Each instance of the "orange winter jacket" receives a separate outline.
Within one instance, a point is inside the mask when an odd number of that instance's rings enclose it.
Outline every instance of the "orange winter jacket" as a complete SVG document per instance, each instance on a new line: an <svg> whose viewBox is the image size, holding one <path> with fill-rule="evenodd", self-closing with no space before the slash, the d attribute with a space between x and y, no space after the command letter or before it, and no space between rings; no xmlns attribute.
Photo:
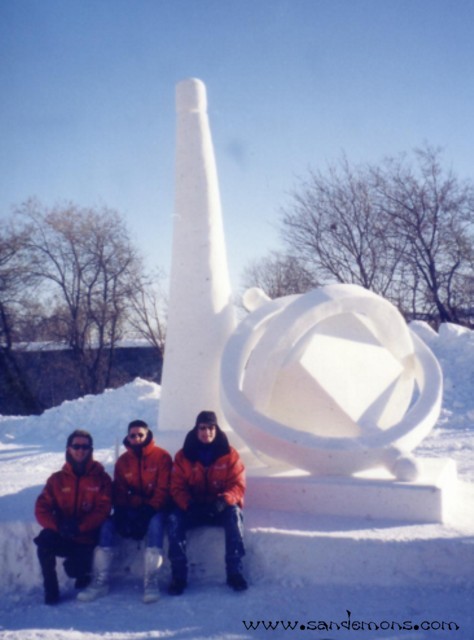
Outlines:
<svg viewBox="0 0 474 640"><path fill-rule="evenodd" d="M91 459L87 464L84 475L80 476L75 474L70 463L66 462L61 470L51 475L36 501L35 508L35 516L38 522L42 527L58 531L60 522L65 519L74 518L78 521L79 535L72 540L82 544L94 544L97 540L98 530L109 514L111 510L112 481L100 463Z"/></svg>
<svg viewBox="0 0 474 640"><path fill-rule="evenodd" d="M169 502L169 482L172 460L169 453L155 444L153 438L144 446L141 457L136 454L125 439L124 444L128 450L120 456L115 466L114 477L114 506L138 508L143 505L148 505L157 510L164 508Z"/></svg>
<svg viewBox="0 0 474 640"><path fill-rule="evenodd" d="M200 503L210 503L221 497L230 505L236 505L243 507L245 488L245 469L238 453L234 448L229 447L229 452L219 457L207 467L199 461L192 461L186 457L183 449L176 454L171 476L171 496L181 509L186 510L192 501Z"/></svg>

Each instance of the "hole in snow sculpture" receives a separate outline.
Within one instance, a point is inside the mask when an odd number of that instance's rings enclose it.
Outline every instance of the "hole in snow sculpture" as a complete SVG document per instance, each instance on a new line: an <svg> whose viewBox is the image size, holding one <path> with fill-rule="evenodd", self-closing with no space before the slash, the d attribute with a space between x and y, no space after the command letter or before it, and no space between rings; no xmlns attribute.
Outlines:
<svg viewBox="0 0 474 640"><path fill-rule="evenodd" d="M395 307L386 300L356 285L330 285L305 294L270 300L261 290L251 289L244 295L244 303L249 313L227 342L223 355L221 385L222 406L226 419L251 447L274 459L317 475L330 474L347 475L383 465L399 480L414 480L418 474L418 465L411 452L431 430L439 416L442 394L442 377L439 365L432 353L409 328Z"/></svg>

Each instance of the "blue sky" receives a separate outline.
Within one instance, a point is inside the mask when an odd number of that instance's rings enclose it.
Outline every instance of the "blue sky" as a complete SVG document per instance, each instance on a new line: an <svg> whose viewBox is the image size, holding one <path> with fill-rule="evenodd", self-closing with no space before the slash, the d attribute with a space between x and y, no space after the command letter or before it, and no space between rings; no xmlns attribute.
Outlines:
<svg viewBox="0 0 474 640"><path fill-rule="evenodd" d="M444 160L459 176L472 178L474 91L474 0L450 0L0 0L0 215L5 216L29 197L37 197L48 207L67 200L82 206L109 206L124 214L134 240L150 264L169 270L174 190L175 84L186 77L199 77L207 86L210 119L217 161L233 288L238 289L242 267L279 246L278 215L290 192L310 168L323 168L345 152L351 162L373 161L429 143L445 148Z"/></svg>

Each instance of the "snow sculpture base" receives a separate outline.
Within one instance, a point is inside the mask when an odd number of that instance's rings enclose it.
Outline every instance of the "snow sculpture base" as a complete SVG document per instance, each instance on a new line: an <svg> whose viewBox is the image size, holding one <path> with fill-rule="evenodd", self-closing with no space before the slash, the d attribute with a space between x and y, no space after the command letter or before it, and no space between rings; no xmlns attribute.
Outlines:
<svg viewBox="0 0 474 640"><path fill-rule="evenodd" d="M371 519L387 519L401 521L407 523L445 523L449 518L457 483L457 475L455 461L448 459L418 459L420 474L416 481L408 482L397 481L381 468L352 477L336 476L283 475L270 477L267 470L249 472L247 481L246 508L305 513L316 515L330 515Z"/></svg>

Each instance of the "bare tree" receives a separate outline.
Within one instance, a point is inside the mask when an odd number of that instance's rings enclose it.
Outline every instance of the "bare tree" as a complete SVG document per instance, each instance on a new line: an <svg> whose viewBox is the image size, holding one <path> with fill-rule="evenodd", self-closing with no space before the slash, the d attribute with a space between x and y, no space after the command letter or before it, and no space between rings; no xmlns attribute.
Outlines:
<svg viewBox="0 0 474 640"><path fill-rule="evenodd" d="M34 393L20 359L18 340L22 337L17 328L24 316L24 310L26 302L26 291L28 276L21 258L21 249L24 238L9 224L3 223L0 229L0 366L4 383L6 387L5 391L12 397L18 398L18 406L17 410L21 413L38 413L43 408Z"/></svg>
<svg viewBox="0 0 474 640"><path fill-rule="evenodd" d="M417 313L440 322L462 323L473 312L474 300L469 292L472 287L472 260L474 248L474 190L472 184L460 182L452 172L443 170L440 160L441 150L427 146L415 152L417 162L414 169L404 156L395 159L390 158L380 167L373 169L372 173L380 207L390 221L393 236L403 239L403 262L406 273L411 273L410 287L414 307Z"/></svg>
<svg viewBox="0 0 474 640"><path fill-rule="evenodd" d="M135 287L131 294L130 302L131 307L128 321L129 326L135 333L143 338L163 356L166 334L166 323L167 303L162 284L164 279L164 273L160 270L158 270L149 275L144 275L141 280L137 282Z"/></svg>
<svg viewBox="0 0 474 640"><path fill-rule="evenodd" d="M71 204L46 210L36 201L30 200L18 209L17 213L24 222L24 230L28 235L22 250L27 253L31 276L36 284L40 301L46 301L50 311L46 322L53 338L66 344L71 350L83 393L99 393L109 385L115 345L121 337L126 318L128 302L133 292L134 284L141 276L142 266L129 240L127 229L118 213L106 208L99 211L92 209L83 209Z"/></svg>
<svg viewBox="0 0 474 640"><path fill-rule="evenodd" d="M292 294L303 293L316 286L317 282L301 260L293 256L277 252L272 252L267 256L252 263L244 269L242 280L242 284L244 289L256 286L261 288L271 298L275 298Z"/></svg>
<svg viewBox="0 0 474 640"><path fill-rule="evenodd" d="M450 172L444 170L440 161L441 150L427 146L415 152L415 166L404 156L386 159L380 166L351 167L345 158L336 166L329 167L327 172L311 172L309 178L292 194L292 202L282 212L282 235L289 252L299 257L309 269L314 278L323 284L331 282L355 283L386 297L396 304L407 317L427 319L434 324L447 321L472 325L474 312L473 286L474 222L474 189L472 183L460 181Z"/></svg>
<svg viewBox="0 0 474 640"><path fill-rule="evenodd" d="M386 216L377 203L366 167L352 168L344 157L338 166L330 166L327 172L311 172L309 178L292 195L292 203L282 211L282 237L291 252L302 257L310 267L316 279L323 283L334 282L358 284L386 296L396 277L403 249L402 243L394 236L389 240L391 233Z"/></svg>

